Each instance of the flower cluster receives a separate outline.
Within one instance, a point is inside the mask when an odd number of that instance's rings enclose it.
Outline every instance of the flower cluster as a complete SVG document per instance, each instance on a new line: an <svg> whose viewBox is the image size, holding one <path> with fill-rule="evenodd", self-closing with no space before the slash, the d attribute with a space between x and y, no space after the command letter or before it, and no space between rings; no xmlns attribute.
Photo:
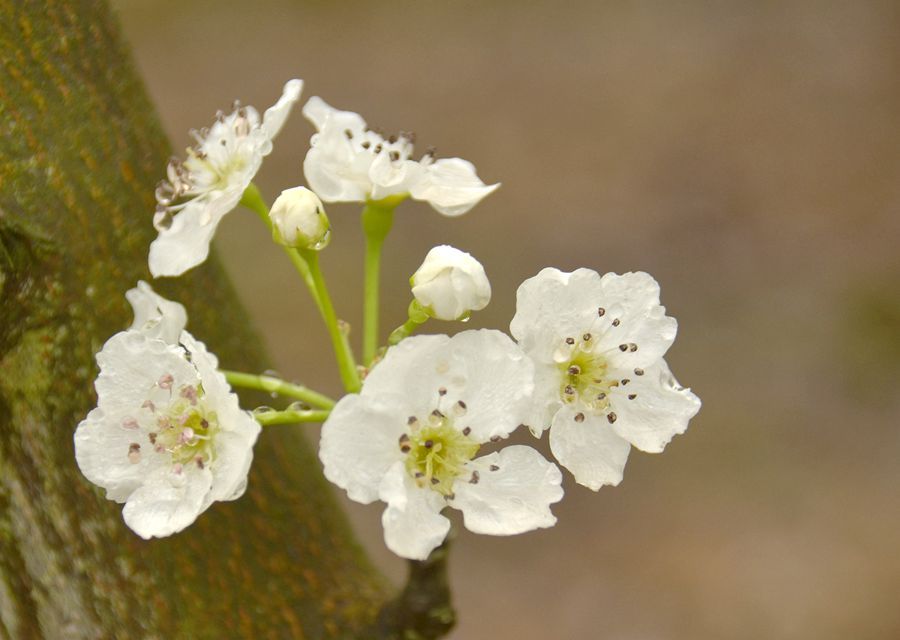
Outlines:
<svg viewBox="0 0 900 640"><path fill-rule="evenodd" d="M677 325L661 305L658 284L648 273L601 274L585 268L568 273L548 267L520 285L509 335L495 330L464 331L453 335L410 335L429 320L464 321L491 301L491 285L479 260L447 244L432 248L410 280L408 319L358 365L325 284L318 257L333 235L323 202L363 202L366 243L365 336L377 339L379 255L396 207L407 197L428 202L443 215L462 215L499 186L483 184L471 163L458 158L436 159L432 151L413 161L413 134L386 137L369 128L359 114L335 109L314 96L302 110L315 129L303 167L308 185L285 189L269 210L252 180L302 89L302 80L286 83L282 97L262 117L251 107L239 107L196 135L197 143L184 160L169 163L168 178L157 188L156 239L149 248L149 268L154 276L180 274L206 260L211 238L224 215L241 203L259 213L306 283L329 332L347 394L337 402L305 387L251 374L219 371L216 358L184 329L187 319L183 306L160 297L143 281L126 295L136 314L132 327L110 338L98 355L97 406L75 430L76 458L86 478L106 489L108 498L124 503L124 521L143 538L169 535L183 529L215 501L235 499L244 492L254 443L262 425L323 420L320 454L325 476L359 503L382 501L385 542L398 556L424 560L446 537L451 525L445 510L460 510L466 529L487 535L510 535L552 526L557 521L550 508L563 498L561 465L590 490L620 483L631 448L659 453L701 408L698 397L677 383L663 358L676 336ZM252 413L241 410L229 384L281 394L297 401L284 410ZM531 446L501 444L520 426L539 439L547 429L554 464Z"/></svg>

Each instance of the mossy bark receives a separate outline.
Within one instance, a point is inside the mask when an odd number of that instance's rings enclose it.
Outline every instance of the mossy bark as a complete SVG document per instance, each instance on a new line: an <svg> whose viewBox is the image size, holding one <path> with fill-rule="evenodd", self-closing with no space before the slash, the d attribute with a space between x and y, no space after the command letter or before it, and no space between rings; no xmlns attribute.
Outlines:
<svg viewBox="0 0 900 640"><path fill-rule="evenodd" d="M419 623L385 621L396 618L397 602L381 610L391 591L357 546L321 474L316 456L293 428L275 428L261 434L246 496L233 503L217 503L183 534L144 543L122 524L121 509L82 477L74 462L72 432L93 404L94 355L107 337L127 326L131 316L122 294L147 274L146 253L152 237L153 187L163 172L169 148L106 3L87 0L0 0L0 361L0 638L297 638L406 637ZM191 330L217 353L223 366L253 371L265 368L261 346L214 258L185 277L156 288L188 306ZM437 602L425 603L448 623L409 637L438 637L450 624L443 590ZM434 575L443 582L443 563Z"/></svg>

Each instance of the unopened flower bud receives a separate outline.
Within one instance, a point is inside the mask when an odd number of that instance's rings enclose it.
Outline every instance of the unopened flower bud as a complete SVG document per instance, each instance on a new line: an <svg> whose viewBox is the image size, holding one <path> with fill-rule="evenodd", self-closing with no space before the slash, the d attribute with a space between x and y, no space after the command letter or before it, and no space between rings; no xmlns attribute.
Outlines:
<svg viewBox="0 0 900 640"><path fill-rule="evenodd" d="M430 250L423 263L410 280L414 297L426 312L433 317L444 320L466 320L471 312L482 309L489 303L491 295L490 285L482 265L469 254L447 245L441 245Z"/></svg>
<svg viewBox="0 0 900 640"><path fill-rule="evenodd" d="M284 190L274 203L270 211L270 217L273 227L273 238L277 243L300 249L320 250L326 247L330 239L330 224L321 201L315 193L304 187L297 187Z"/></svg>

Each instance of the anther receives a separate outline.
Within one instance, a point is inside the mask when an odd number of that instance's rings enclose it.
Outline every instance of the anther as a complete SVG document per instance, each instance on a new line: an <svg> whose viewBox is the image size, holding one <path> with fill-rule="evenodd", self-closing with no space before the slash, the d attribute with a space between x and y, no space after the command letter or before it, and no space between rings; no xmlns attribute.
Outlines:
<svg viewBox="0 0 900 640"><path fill-rule="evenodd" d="M598 400L602 400L606 399L607 395L606 393L602 392L598 394L597 397Z"/></svg>
<svg viewBox="0 0 900 640"><path fill-rule="evenodd" d="M161 388L167 390L171 389L172 385L174 381L172 374L167 373L162 376L158 379L157 385Z"/></svg>
<svg viewBox="0 0 900 640"><path fill-rule="evenodd" d="M345 129L344 133L348 139L352 140L353 136L353 134L351 130L349 129Z"/></svg>
<svg viewBox="0 0 900 640"><path fill-rule="evenodd" d="M629 400L634 400L637 396L637 394L630 394L627 396Z"/></svg>
<svg viewBox="0 0 900 640"><path fill-rule="evenodd" d="M585 417L584 413L578 412L574 417L574 421L578 423L582 423L585 419Z"/></svg>
<svg viewBox="0 0 900 640"><path fill-rule="evenodd" d="M630 379L626 378L625 378L620 381L620 382L622 386L624 386L630 383Z"/></svg>
<svg viewBox="0 0 900 640"><path fill-rule="evenodd" d="M592 337L593 336L589 333L585 333L582 338L584 342L587 342L591 341Z"/></svg>
<svg viewBox="0 0 900 640"><path fill-rule="evenodd" d="M424 473L420 471L416 471L414 474L415 478L419 479L423 477L424 477Z"/></svg>
<svg viewBox="0 0 900 640"><path fill-rule="evenodd" d="M497 435L490 437L490 441L494 443L501 441L501 436Z"/></svg>
<svg viewBox="0 0 900 640"><path fill-rule="evenodd" d="M620 319L617 318L612 321L612 326L617 327L620 325Z"/></svg>
<svg viewBox="0 0 900 640"><path fill-rule="evenodd" d="M489 469L494 472L499 470L500 467L494 464L492 464L493 465L490 465Z"/></svg>
<svg viewBox="0 0 900 640"><path fill-rule="evenodd" d="M471 427L466 426L462 431L463 435L466 436L470 435L471 431Z"/></svg>
<svg viewBox="0 0 900 640"><path fill-rule="evenodd" d="M371 142L369 141L364 141L361 145L362 148L365 149L369 149L371 145Z"/></svg>
<svg viewBox="0 0 900 640"><path fill-rule="evenodd" d="M567 337L565 340L566 344L570 345L574 345L575 341L574 338L570 337Z"/></svg>
<svg viewBox="0 0 900 640"><path fill-rule="evenodd" d="M444 396L447 394L447 389L444 387L442 387L438 389L438 392L439 396L443 397Z"/></svg>
<svg viewBox="0 0 900 640"><path fill-rule="evenodd" d="M567 395L574 396L575 394L575 388L571 385L567 385L564 389L564 393Z"/></svg>
<svg viewBox="0 0 900 640"><path fill-rule="evenodd" d="M124 429L134 430L138 428L138 422L134 418L130 417L123 420L121 424Z"/></svg>
<svg viewBox="0 0 900 640"><path fill-rule="evenodd" d="M410 416L407 421L407 425L412 427L413 426L417 425L418 421L418 419L414 416Z"/></svg>
<svg viewBox="0 0 900 640"><path fill-rule="evenodd" d="M375 154L380 154L382 150L382 143L381 145L380 143L375 146L374 151Z"/></svg>
<svg viewBox="0 0 900 640"><path fill-rule="evenodd" d="M604 308L600 307L598 309L598 317L602 317L605 315L606 311Z"/></svg>
<svg viewBox="0 0 900 640"><path fill-rule="evenodd" d="M400 154L396 151L391 151L389 155L389 157L391 161L395 161L399 160L400 156Z"/></svg>
<svg viewBox="0 0 900 640"><path fill-rule="evenodd" d="M432 412L432 414L431 415L438 418L444 418L445 416L440 410L436 409Z"/></svg>
<svg viewBox="0 0 900 640"><path fill-rule="evenodd" d="M155 445L157 440L157 433L153 432L151 432L147 435L149 440L152 445Z"/></svg>
<svg viewBox="0 0 900 640"><path fill-rule="evenodd" d="M150 400L145 400L143 404L142 403L141 408L148 409L152 412L155 412L155 404Z"/></svg>
<svg viewBox="0 0 900 640"><path fill-rule="evenodd" d="M198 468L202 470L203 468L204 470L204 462L202 456L196 456L195 458L195 462Z"/></svg>
<svg viewBox="0 0 900 640"><path fill-rule="evenodd" d="M472 484L476 484L480 481L480 476L479 472L476 470L472 472L472 474L471 478L469 482Z"/></svg>
<svg viewBox="0 0 900 640"><path fill-rule="evenodd" d="M568 374L572 376L577 376L581 373L581 369L578 365L573 365L568 368Z"/></svg>
<svg viewBox="0 0 900 640"><path fill-rule="evenodd" d="M628 347L630 352L636 352L638 349L638 345L634 343L629 343Z"/></svg>
<svg viewBox="0 0 900 640"><path fill-rule="evenodd" d="M460 400L455 403L453 407L453 411L454 415L458 417L464 415L467 411L467 406L465 402Z"/></svg>
<svg viewBox="0 0 900 640"><path fill-rule="evenodd" d="M611 412L607 414L607 416L608 422L611 424L615 422L617 419L617 415L613 412Z"/></svg>
<svg viewBox="0 0 900 640"><path fill-rule="evenodd" d="M635 368L634 371L635 375L640 376L644 375L644 370L640 368Z"/></svg>
<svg viewBox="0 0 900 640"><path fill-rule="evenodd" d="M141 448L139 443L130 443L128 453L128 458L131 463L134 464L138 463L140 460L140 452Z"/></svg>
<svg viewBox="0 0 900 640"><path fill-rule="evenodd" d="M427 449L431 449L434 445L434 444L433 440L429 439L424 442L424 447Z"/></svg>
<svg viewBox="0 0 900 640"><path fill-rule="evenodd" d="M618 348L619 348L620 351L624 352L628 350L629 348L630 347L626 344L620 344Z"/></svg>
<svg viewBox="0 0 900 640"><path fill-rule="evenodd" d="M438 478L434 477L432 477L430 481L432 485L436 485L440 483L440 481Z"/></svg>

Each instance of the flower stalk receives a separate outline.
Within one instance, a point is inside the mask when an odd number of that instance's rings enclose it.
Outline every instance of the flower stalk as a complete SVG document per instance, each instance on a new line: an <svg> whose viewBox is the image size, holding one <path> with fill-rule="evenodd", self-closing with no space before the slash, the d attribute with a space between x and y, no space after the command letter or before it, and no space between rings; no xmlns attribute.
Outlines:
<svg viewBox="0 0 900 640"><path fill-rule="evenodd" d="M361 387L361 381L347 335L336 315L319 263L319 253L313 250L299 250L300 256L308 266L320 303L320 309L330 335L341 378L345 389L351 393L357 392Z"/></svg>
<svg viewBox="0 0 900 640"><path fill-rule="evenodd" d="M274 410L270 411L258 411L254 412L254 418L260 425L265 426L311 422L323 422L331 412L328 410L291 410L277 411Z"/></svg>
<svg viewBox="0 0 900 640"><path fill-rule="evenodd" d="M223 375L231 386L271 393L292 398L322 409L330 409L335 405L335 401L327 396L301 385L290 383L278 378L270 376L245 373L236 371L222 370Z"/></svg>
<svg viewBox="0 0 900 640"><path fill-rule="evenodd" d="M364 305L363 360L367 365L374 359L379 343L379 301L381 252L385 240L392 227L394 209L405 197L395 196L378 201L368 201L362 212L361 219L365 237Z"/></svg>

